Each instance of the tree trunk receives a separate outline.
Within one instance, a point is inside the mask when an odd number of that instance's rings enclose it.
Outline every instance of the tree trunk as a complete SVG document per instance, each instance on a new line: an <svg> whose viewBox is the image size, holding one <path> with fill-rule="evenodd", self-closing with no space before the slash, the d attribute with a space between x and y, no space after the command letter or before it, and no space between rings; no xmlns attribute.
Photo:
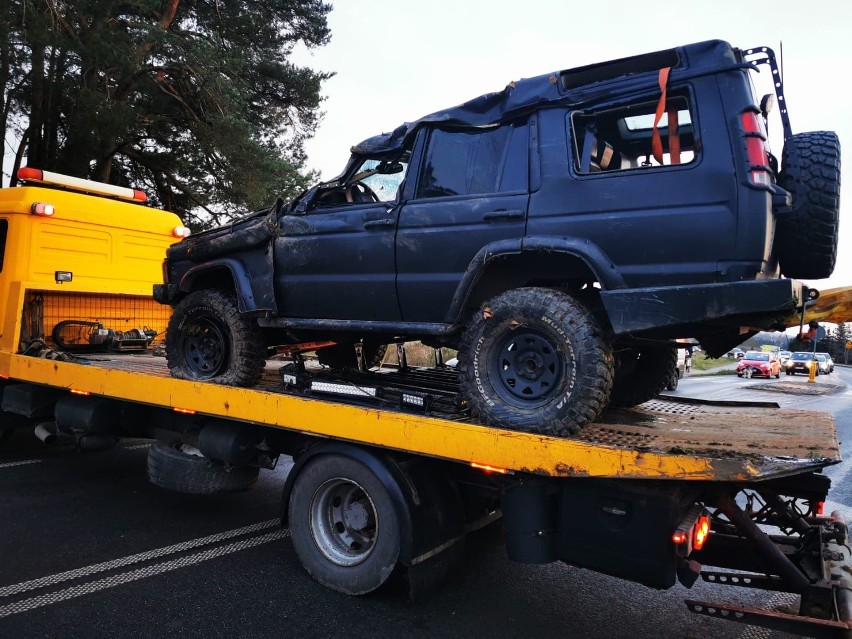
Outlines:
<svg viewBox="0 0 852 639"><path fill-rule="evenodd" d="M41 168L44 164L46 155L43 146L42 134L44 114L44 47L38 39L33 39L31 43L32 50L31 61L32 65L31 76L32 92L29 118L27 164L33 166Z"/></svg>

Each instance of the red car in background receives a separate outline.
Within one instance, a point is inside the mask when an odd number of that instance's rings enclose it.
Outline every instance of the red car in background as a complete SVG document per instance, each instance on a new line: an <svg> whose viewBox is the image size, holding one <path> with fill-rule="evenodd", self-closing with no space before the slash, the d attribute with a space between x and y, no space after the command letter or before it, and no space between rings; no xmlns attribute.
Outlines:
<svg viewBox="0 0 852 639"><path fill-rule="evenodd" d="M748 351L737 365L737 376L750 378L759 376L780 378L781 366L780 361L775 353L752 351Z"/></svg>

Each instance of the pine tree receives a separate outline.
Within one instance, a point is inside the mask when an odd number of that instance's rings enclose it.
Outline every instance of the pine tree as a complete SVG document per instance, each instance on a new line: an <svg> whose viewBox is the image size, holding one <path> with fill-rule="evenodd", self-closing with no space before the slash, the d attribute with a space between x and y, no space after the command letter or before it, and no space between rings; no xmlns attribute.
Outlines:
<svg viewBox="0 0 852 639"><path fill-rule="evenodd" d="M321 83L331 75L294 65L290 58L295 46L320 47L331 37L326 19L331 6L315 0L271 0L228 2L217 0L85 0L77 2L54 0L6 0L0 14L0 87L3 91L3 132L20 140L17 162L76 176L149 189L155 204L183 215L203 213L194 224L221 222L238 213L271 204L277 196L291 197L305 187L311 178L304 170L304 141L313 134L320 115Z"/></svg>

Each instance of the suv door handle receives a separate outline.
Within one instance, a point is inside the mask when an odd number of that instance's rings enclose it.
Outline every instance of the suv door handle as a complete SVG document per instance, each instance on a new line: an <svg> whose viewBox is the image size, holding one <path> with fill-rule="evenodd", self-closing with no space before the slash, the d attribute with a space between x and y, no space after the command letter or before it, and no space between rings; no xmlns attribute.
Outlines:
<svg viewBox="0 0 852 639"><path fill-rule="evenodd" d="M363 224L363 228L368 229L382 227L391 227L396 225L396 218L389 218L387 219L383 219L367 221Z"/></svg>
<svg viewBox="0 0 852 639"><path fill-rule="evenodd" d="M499 210L486 213L481 218L486 221L497 220L508 220L523 219L526 213L522 210Z"/></svg>

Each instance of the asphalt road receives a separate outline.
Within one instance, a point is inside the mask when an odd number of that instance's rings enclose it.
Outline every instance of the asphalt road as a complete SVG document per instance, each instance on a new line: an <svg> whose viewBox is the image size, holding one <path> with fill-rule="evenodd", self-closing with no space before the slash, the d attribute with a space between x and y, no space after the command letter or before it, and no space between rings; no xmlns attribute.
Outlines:
<svg viewBox="0 0 852 639"><path fill-rule="evenodd" d="M27 433L17 432L0 454L0 638L199 637L464 637L552 637L680 639L778 638L784 635L688 614L682 600L686 597L784 608L785 598L757 591L725 591L703 583L690 590L678 586L662 592L560 564L534 566L515 564L504 557L499 525L468 538L465 558L445 583L423 600L412 604L393 586L367 597L351 598L324 589L303 573L288 538L288 531L277 526L281 487L290 465L283 462L275 472L263 472L257 485L247 493L208 497L173 494L148 484L145 478L147 441L125 441L112 451L81 456L68 447L45 448ZM830 395L803 397L763 391L754 386L779 380L741 380L732 375L683 379L676 394L717 398L757 398L791 407L828 410L834 413L846 458L852 441L852 369L838 370L834 379L846 384ZM848 486L849 465L845 463L828 470L835 482L829 506L852 511L852 487Z"/></svg>

